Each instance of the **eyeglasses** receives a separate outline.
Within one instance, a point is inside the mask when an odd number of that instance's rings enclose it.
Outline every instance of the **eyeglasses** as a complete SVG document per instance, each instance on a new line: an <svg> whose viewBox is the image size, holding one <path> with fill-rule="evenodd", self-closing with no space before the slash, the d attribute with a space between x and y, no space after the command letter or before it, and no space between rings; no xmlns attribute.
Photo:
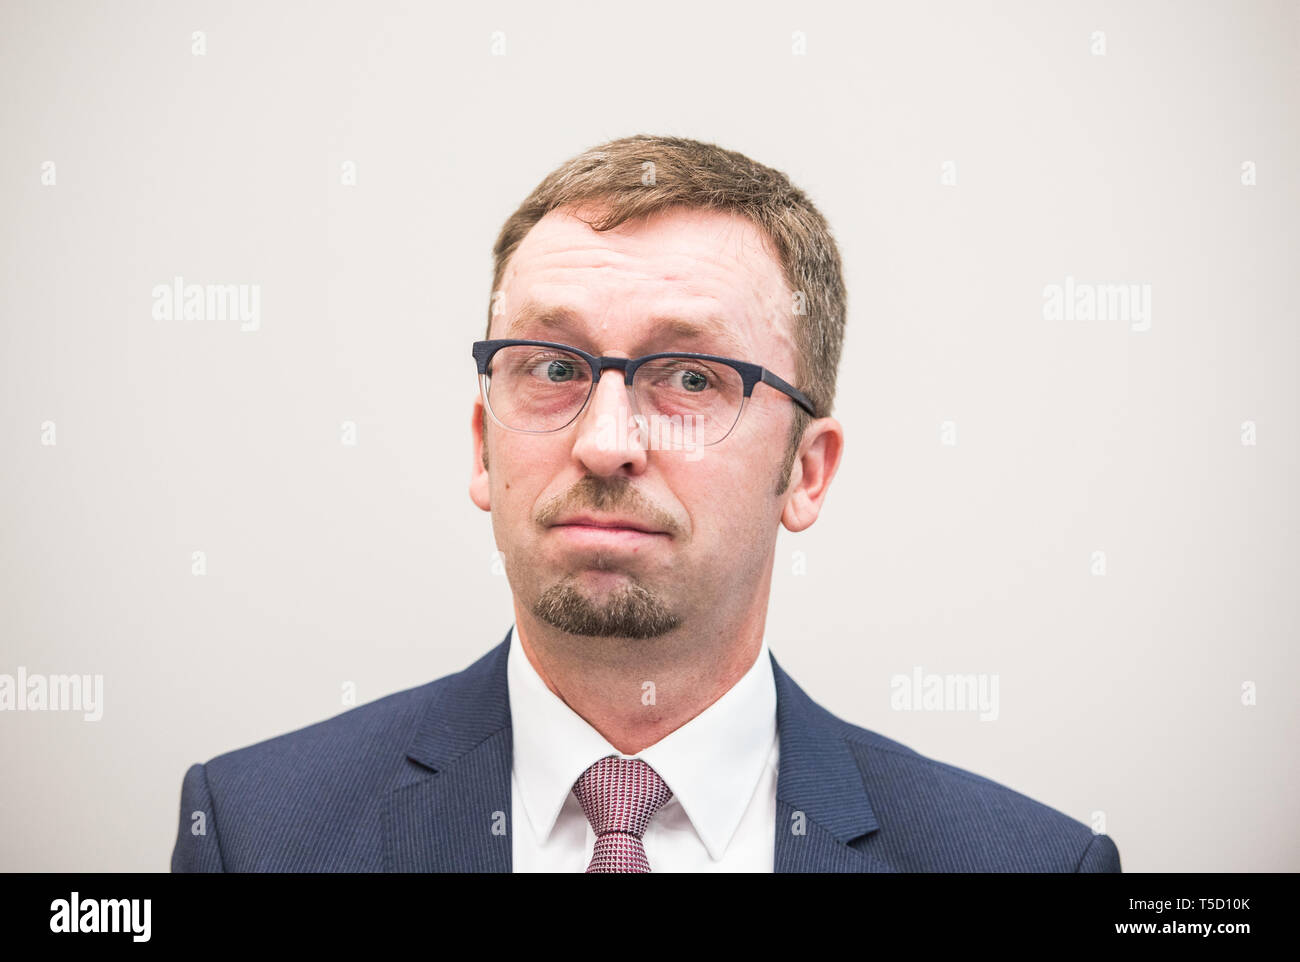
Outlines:
<svg viewBox="0 0 1300 962"><path fill-rule="evenodd" d="M732 432L755 385L760 381L784 393L815 418L814 404L795 387L759 365L720 356L695 353L657 353L636 358L598 357L566 344L530 340L500 339L474 342L472 352L477 364L485 407L496 423L509 430L527 433L552 433L571 425L584 410L605 369L621 370L632 397L633 414L686 426L693 432L695 445L718 444Z"/></svg>

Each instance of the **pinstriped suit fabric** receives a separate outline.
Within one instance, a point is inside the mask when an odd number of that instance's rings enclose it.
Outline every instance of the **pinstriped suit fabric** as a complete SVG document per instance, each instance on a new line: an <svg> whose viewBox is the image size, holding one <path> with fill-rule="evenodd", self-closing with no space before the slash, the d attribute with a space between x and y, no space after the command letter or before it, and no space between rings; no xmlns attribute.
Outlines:
<svg viewBox="0 0 1300 962"><path fill-rule="evenodd" d="M506 678L507 639L464 671L365 705L320 723L193 765L183 777L178 835L171 861L173 871L511 871L511 730ZM878 734L842 721L815 703L773 659L780 744L774 870L785 872L1119 872L1119 852L1112 840L1062 813L979 775L930 759Z"/></svg>

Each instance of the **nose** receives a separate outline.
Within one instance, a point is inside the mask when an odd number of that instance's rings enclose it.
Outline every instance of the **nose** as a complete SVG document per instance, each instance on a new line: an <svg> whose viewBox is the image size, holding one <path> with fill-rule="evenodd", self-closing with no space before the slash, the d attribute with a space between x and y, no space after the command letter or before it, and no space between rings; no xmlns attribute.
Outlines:
<svg viewBox="0 0 1300 962"><path fill-rule="evenodd" d="M624 382L624 373L616 369L607 369L602 374L576 427L573 454L591 474L606 477L623 473L635 475L645 471L647 456L636 424L632 419L633 411L630 393Z"/></svg>

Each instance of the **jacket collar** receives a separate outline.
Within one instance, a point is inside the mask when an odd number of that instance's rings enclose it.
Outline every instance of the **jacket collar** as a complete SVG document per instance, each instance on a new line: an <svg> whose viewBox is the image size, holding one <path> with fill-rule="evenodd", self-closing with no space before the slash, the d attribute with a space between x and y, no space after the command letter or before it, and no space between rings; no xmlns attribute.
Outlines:
<svg viewBox="0 0 1300 962"><path fill-rule="evenodd" d="M506 671L510 632L504 641L464 671L432 686L432 694L384 806L385 870L401 872L510 872L512 867L511 812L512 737ZM894 869L879 858L852 848L849 843L880 828L867 798L860 770L844 736L845 724L819 706L782 670L773 655L779 736L775 872L888 872Z"/></svg>
<svg viewBox="0 0 1300 962"><path fill-rule="evenodd" d="M845 737L847 725L813 701L771 657L776 682L779 749L775 867L776 872L891 872L895 869L881 859L853 847L849 843L880 829L868 798L861 771Z"/></svg>

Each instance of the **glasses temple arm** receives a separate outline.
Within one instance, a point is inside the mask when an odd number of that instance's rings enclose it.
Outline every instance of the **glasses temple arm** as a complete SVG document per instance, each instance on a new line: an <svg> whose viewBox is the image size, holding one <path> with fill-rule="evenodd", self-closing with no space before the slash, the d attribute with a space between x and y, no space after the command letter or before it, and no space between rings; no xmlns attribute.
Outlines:
<svg viewBox="0 0 1300 962"><path fill-rule="evenodd" d="M812 417L816 417L815 407L807 397L795 387L765 368L762 368L761 380L770 386L786 394L804 409Z"/></svg>

